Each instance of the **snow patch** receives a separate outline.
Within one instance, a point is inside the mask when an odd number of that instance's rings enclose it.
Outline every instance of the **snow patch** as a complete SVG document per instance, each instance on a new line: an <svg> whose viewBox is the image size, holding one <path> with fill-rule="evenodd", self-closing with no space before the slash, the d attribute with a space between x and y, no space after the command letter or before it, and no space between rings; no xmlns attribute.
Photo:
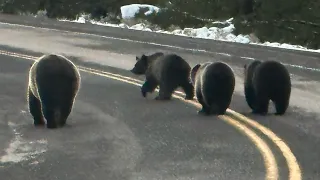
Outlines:
<svg viewBox="0 0 320 180"><path fill-rule="evenodd" d="M126 5L121 7L120 9L121 11L121 15L122 19L129 19L134 18L136 13L138 13L141 8L149 8L147 9L149 10L144 13L146 16L152 14L154 12L159 12L159 8L155 6L146 4L129 4L131 5Z"/></svg>
<svg viewBox="0 0 320 180"><path fill-rule="evenodd" d="M81 17L78 18L77 22L80 23L86 23L86 22L85 18L81 16Z"/></svg>
<svg viewBox="0 0 320 180"><path fill-rule="evenodd" d="M234 40L234 42L242 43L246 44L250 43L250 36L248 35L243 35L241 34L237 36Z"/></svg>
<svg viewBox="0 0 320 180"><path fill-rule="evenodd" d="M42 140L32 141L28 142L23 139L21 134L17 131L16 127L17 125L11 122L8 122L8 126L11 128L14 133L14 137L12 141L10 142L9 146L5 151L5 155L0 158L0 162L5 163L11 162L16 163L27 160L35 158L38 155L47 151L47 142L46 140Z"/></svg>
<svg viewBox="0 0 320 180"><path fill-rule="evenodd" d="M128 28L131 28L129 29L140 30L145 30L145 26L146 27L143 23L139 23L139 24L134 25Z"/></svg>

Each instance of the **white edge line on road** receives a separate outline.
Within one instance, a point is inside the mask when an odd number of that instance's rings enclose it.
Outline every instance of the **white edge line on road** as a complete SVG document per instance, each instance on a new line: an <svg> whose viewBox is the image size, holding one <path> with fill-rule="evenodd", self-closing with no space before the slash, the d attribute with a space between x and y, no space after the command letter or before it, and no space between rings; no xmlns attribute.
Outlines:
<svg viewBox="0 0 320 180"><path fill-rule="evenodd" d="M251 60L255 60L255 58L249 57L244 57L232 55L227 53L219 52L215 52L202 49L182 48L184 47L170 45L143 41L127 39L128 38L120 38L108 36L99 35L90 33L84 33L72 31L62 30L50 28L40 27L25 25L10 23L0 22L0 24L4 24L13 26L17 26L31 28L38 29L42 29L54 31L70 33L85 35L103 38L108 39L137 43L153 45L162 47L166 47L176 49L189 51L196 52L200 52L212 54L220 55L228 57L238 57L242 59ZM300 69L313 71L320 72L320 69L307 67L299 65L284 63L280 62L286 66L290 66L291 67Z"/></svg>

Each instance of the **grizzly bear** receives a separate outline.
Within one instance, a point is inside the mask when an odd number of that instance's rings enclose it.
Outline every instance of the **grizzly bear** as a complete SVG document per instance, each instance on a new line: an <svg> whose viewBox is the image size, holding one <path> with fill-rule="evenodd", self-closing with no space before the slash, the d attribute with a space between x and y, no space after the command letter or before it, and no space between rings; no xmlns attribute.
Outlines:
<svg viewBox="0 0 320 180"><path fill-rule="evenodd" d="M33 117L34 121L34 125L45 125L44 117L47 120L47 128L52 129L64 126L68 117L71 112L75 99L80 87L80 74L78 68L68 59L62 55L48 54L40 57L33 63L29 71L29 75L27 96L29 108L29 111Z"/></svg>
<svg viewBox="0 0 320 180"><path fill-rule="evenodd" d="M191 71L191 79L194 85L198 102L202 105L202 109L198 111L198 114L207 115L220 115L225 114L226 110L229 106L231 102L235 86L235 77L232 68L228 64L221 62L206 62L208 63L198 64L193 67Z"/></svg>
<svg viewBox="0 0 320 180"><path fill-rule="evenodd" d="M191 82L189 77L191 68L189 64L181 57L175 54L166 54L159 52L154 53L148 56L144 54L140 57L136 57L136 62L134 66L130 71L137 75L145 75L146 80L145 81L141 88L141 92L144 98L149 93L153 93L159 84L159 95L154 99L159 100L170 100L172 95L176 88L180 87L184 90L186 95L184 99L192 100L194 96L194 88Z"/></svg>
<svg viewBox="0 0 320 180"><path fill-rule="evenodd" d="M271 60L262 62L257 59L249 64L244 66L244 72L245 76L244 83L244 88L245 96L248 106L252 109L252 113L256 114L265 115L268 113L269 102L270 100L274 103L276 111L275 115L283 115L286 111L289 105L291 90L291 82L290 75L287 69L284 65L279 62Z"/></svg>

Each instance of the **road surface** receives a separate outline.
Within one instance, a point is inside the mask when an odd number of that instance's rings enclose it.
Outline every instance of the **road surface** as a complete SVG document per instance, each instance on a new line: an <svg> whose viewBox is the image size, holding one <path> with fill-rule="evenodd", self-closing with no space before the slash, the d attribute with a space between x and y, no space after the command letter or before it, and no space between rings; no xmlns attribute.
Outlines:
<svg viewBox="0 0 320 180"><path fill-rule="evenodd" d="M1 104L0 141L0 177L10 180L35 179L146 179L226 179L260 180L266 178L266 169L261 152L247 136L229 124L217 117L204 118L196 114L197 108L185 102L175 99L169 102L157 102L152 100L154 94L145 99L140 96L139 87L125 82L81 71L82 85L67 127L53 131L41 128L33 128L31 116L28 112L25 94L28 69L32 61L2 53L0 63L0 100ZM236 87L232 103L230 108L252 119L273 131L291 150L299 165L303 179L320 179L320 124L319 105L320 73L319 54L255 46L212 41L106 27L61 22L37 21L31 19L12 16L0 15L0 26L0 51L11 52L37 57L45 53L59 53L68 56L78 65L115 73L143 80L143 78L135 76L128 72L135 62L135 56L156 51L174 52L182 56L192 65L201 62L221 60L230 64L236 73ZM272 115L264 117L251 115L243 96L243 64L250 62L253 58L262 60L275 59L285 64L292 75L293 88L290 107L286 115L279 117ZM295 174L291 168L295 162L287 162L289 152L285 152L260 131L253 129L267 144L275 158L280 179L288 179L290 174ZM6 24L11 23L58 29L54 30Z"/></svg>

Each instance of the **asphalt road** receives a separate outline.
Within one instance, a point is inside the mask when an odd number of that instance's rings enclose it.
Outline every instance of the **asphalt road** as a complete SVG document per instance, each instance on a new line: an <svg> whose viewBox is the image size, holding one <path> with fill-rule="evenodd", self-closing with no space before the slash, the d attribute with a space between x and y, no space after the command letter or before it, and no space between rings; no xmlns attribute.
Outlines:
<svg viewBox="0 0 320 180"><path fill-rule="evenodd" d="M1 55L0 68L0 100L1 104L0 139L0 153L2 162L0 169L0 177L7 179L160 179L234 179L255 180L264 179L266 170L260 153L248 138L229 125L215 117L207 118L199 117L194 107L177 100L160 103L153 101L151 97L143 100L139 92L139 87L122 82L82 72L82 86L66 128L50 131L32 126L32 119L28 112L25 94L27 73L31 61ZM221 60L230 64L236 73L236 87L234 97L230 108L251 118L270 129L284 140L291 149L300 164L304 179L320 179L320 119L319 104L320 74L319 54L255 46L195 39L112 28L78 24L44 21L40 23L29 18L0 15L0 22L7 22L76 31L84 33L99 34L95 35L0 24L0 50L15 52L29 55L38 56L42 53L61 53L71 58L79 65L135 77L127 71L134 65L136 55L161 51L178 53L192 65L201 62ZM281 117L270 116L264 117L250 115L250 110L244 101L242 85L243 81L242 66L253 58L264 60L275 59L285 63L292 74L293 90L289 109L286 115ZM264 137L272 149L278 164L280 179L288 179L288 168L282 154L268 139Z"/></svg>
<svg viewBox="0 0 320 180"><path fill-rule="evenodd" d="M1 155L12 156L18 152L27 154L31 148L38 151L33 158L28 158L28 155L18 155L17 159L27 159L19 163L4 163L0 173L6 180L21 179L78 179L151 179L155 178L166 179L184 178L207 179L237 179L241 173L241 179L264 179L265 172L260 154L249 140L227 124L215 118L209 121L197 116L195 109L176 100L169 103L157 103L151 100L145 100L140 95L138 87L121 82L81 72L82 78L82 88L66 128L53 131L48 131L42 128L35 129L32 124L32 118L27 112L25 97L27 70L31 62L17 58L1 56L1 89L1 127L2 137L1 149L6 150L14 140L20 146L10 148L14 151L10 153L2 151Z"/></svg>

